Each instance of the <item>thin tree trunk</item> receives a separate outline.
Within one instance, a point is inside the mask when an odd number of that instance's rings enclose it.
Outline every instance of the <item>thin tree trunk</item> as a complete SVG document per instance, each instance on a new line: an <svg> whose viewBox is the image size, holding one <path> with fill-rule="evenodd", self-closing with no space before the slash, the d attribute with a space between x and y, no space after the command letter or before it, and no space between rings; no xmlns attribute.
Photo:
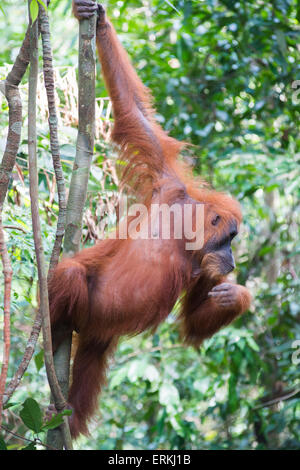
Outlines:
<svg viewBox="0 0 300 470"><path fill-rule="evenodd" d="M48 16L45 10L41 9L41 19L40 32L42 32L43 43L44 69L44 79L48 97L50 138L51 151L56 178L59 203L59 211L55 241L50 261L48 276L49 279L52 270L57 263L60 252L64 230L66 206L66 195L64 179L60 159L60 155L57 134L57 123L54 94L54 85L52 59ZM10 111L11 109L9 128L18 129L16 123L20 122L20 130L22 121L22 104L18 88L17 88L27 69L30 59L30 28L28 28L22 45L11 71L3 83L3 88L6 93ZM35 318L22 360L14 376L8 385L4 395L4 405L8 401L18 386L26 370L34 352L41 328L43 322L39 311ZM20 134L18 135L19 141L17 139L11 140L10 132L7 147L14 143L13 152L6 149L0 169L0 175L4 168L6 171L5 175L9 175L14 165L19 146ZM5 186L0 183L1 195L1 201L7 190L7 183ZM8 183L9 177L4 179ZM7 228L13 228L8 225ZM22 228L14 227L23 230Z"/></svg>
<svg viewBox="0 0 300 470"><path fill-rule="evenodd" d="M3 265L4 283L4 345L3 360L0 378L0 426L2 421L2 410L5 403L5 387L7 376L10 347L10 313L11 293L12 269L10 259L7 251L2 223L2 212L12 171L15 164L21 136L22 118L22 104L18 86L27 68L29 60L29 28L26 33L24 41L11 71L5 80L0 83L0 89L4 94L7 100L9 109L9 120L8 133L5 150L2 159L0 167L0 253Z"/></svg>
<svg viewBox="0 0 300 470"><path fill-rule="evenodd" d="M79 250L81 236L83 211L86 198L89 174L92 161L94 144L95 112L95 47L96 15L90 19L80 21L79 32L79 55L78 72L79 82L78 86L79 90L79 97L78 102L79 116L78 133L75 159L73 169L67 206L66 225L63 251L66 256L71 256ZM68 395L69 383L69 373L70 355L72 340L72 335L69 335L66 340L62 343L56 352L54 358L55 368L60 385L65 397ZM59 429L55 429L48 431L47 444L60 450L63 445L61 434Z"/></svg>
<svg viewBox="0 0 300 470"><path fill-rule="evenodd" d="M40 7L39 19L43 48L43 63L44 81L47 95L49 115L48 121L49 123L51 151L56 180L57 188L59 209L57 225L56 236L50 260L48 279L51 277L51 273L55 267L58 261L65 229L66 207L67 201L64 177L61 164L60 151L58 137L58 123L55 100L55 87L52 56L50 31L48 15L44 8Z"/></svg>
<svg viewBox="0 0 300 470"><path fill-rule="evenodd" d="M2 225L2 215L0 212L0 254L2 261L3 266L4 284L4 328L3 326L4 333L4 337L3 360L1 369L0 380L0 428L2 423L2 417L3 403L5 387L7 376L9 360L10 348L10 314L11 292L12 273L12 269L10 259L7 250L4 237L4 231Z"/></svg>
<svg viewBox="0 0 300 470"><path fill-rule="evenodd" d="M29 33L27 29L26 35L12 70L4 81L0 82L0 89L4 94L7 100L9 108L9 125L6 146L0 167L0 210L2 211L3 205L6 195L12 171L15 164L17 154L19 147L21 137L22 117L22 104L18 86L27 68L29 61Z"/></svg>
<svg viewBox="0 0 300 470"><path fill-rule="evenodd" d="M44 355L47 375L52 394L54 398L56 409L61 412L65 407L66 403L60 388L55 372L53 361L51 331L48 296L48 291L46 270L39 215L38 192L38 174L36 144L36 100L38 69L38 23L36 20L30 31L30 65L29 84L28 107L28 151L30 190L31 209L33 230L35 249L37 259L38 275L40 298L40 310L42 317ZM68 449L72 449L72 443L67 423L62 427L63 431L64 446Z"/></svg>

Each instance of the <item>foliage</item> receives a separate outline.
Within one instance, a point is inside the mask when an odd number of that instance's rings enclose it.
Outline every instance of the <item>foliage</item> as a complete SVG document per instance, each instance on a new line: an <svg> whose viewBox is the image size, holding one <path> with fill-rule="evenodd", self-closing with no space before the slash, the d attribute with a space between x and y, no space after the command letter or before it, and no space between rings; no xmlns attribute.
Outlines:
<svg viewBox="0 0 300 470"><path fill-rule="evenodd" d="M169 2L160 0L123 0L108 5L109 14L142 79L153 90L159 121L173 135L194 144L186 150L185 158L194 165L195 171L217 188L234 194L241 202L244 215L244 226L235 247L238 280L250 288L254 299L251 311L206 342L199 351L182 347L178 334L175 311L154 335L124 339L120 344L115 362L111 366L107 388L102 395L100 405L101 415L91 427L91 437L78 440L78 447L98 449L234 449L299 448L300 392L279 403L264 407L261 400L275 397L292 389L299 390L299 366L293 357L295 340L300 338L299 254L300 141L298 127L300 109L297 90L300 77L299 52L300 10L296 0L277 0L270 2L219 0L181 0ZM7 229L8 243L14 271L12 315L12 353L10 367L11 377L21 356L36 307L36 274L28 198L26 134L23 130L23 139L5 210L5 225L21 226L26 231ZM117 182L105 168L107 157L114 155L108 145L98 139L89 190L83 240L86 245L99 235L90 227L102 220L104 202L110 209ZM53 0L49 8L53 33L55 64L64 76L76 63L77 27L70 13L70 0ZM44 408L48 405L48 391L39 348L36 369L33 363L13 398L14 406L6 411L6 426L24 436L24 424L35 432L28 419L24 422L25 410L32 397ZM53 241L57 203L51 192L52 173L46 120L39 122L40 208L46 256L49 257ZM5 77L24 36L26 4L17 8L7 0L1 2L0 23L0 78ZM64 170L68 179L74 154L76 122L62 118L60 129ZM7 104L1 99L0 146L2 150L7 122ZM96 96L107 97L99 69ZM5 434L6 446L25 447L19 440ZM63 108L66 98L58 82L58 92ZM26 82L22 94L26 100ZM32 420L41 425L40 417ZM24 130L27 118L24 112Z"/></svg>

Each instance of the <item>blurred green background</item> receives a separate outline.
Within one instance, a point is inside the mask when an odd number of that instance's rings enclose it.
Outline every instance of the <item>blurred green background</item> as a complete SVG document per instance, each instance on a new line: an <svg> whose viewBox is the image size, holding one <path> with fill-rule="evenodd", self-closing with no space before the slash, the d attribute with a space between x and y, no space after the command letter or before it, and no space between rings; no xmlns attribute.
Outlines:
<svg viewBox="0 0 300 470"><path fill-rule="evenodd" d="M183 347L179 338L175 311L153 336L146 335L121 341L108 375L108 384L99 402L100 414L90 427L91 436L78 439L77 448L85 449L300 449L300 325L299 261L300 157L299 116L300 63L299 58L300 30L300 3L294 0L254 1L176 0L119 1L104 4L143 82L153 91L159 122L175 137L195 144L184 156L194 167L195 174L200 174L217 189L229 192L242 202L244 224L234 247L237 264L236 276L239 283L246 284L254 298L251 311L204 343L199 351ZM8 244L14 272L12 312L12 344L9 377L13 375L22 356L36 305L36 270L29 205L26 133L27 76L21 88L24 104L24 126L17 167L14 172L4 213L4 224L22 226L26 232L7 230ZM61 116L60 127L61 149L66 179L70 177L76 137L76 114L67 98L73 94L70 84L76 86L77 42L78 27L71 14L71 0L52 0L49 10ZM83 229L83 245L91 244L100 236L94 226L99 222L106 228L114 221L110 211L117 188L117 182L107 162L113 161L114 152L103 138L97 138ZM49 136L41 93L38 129L38 145L41 217L46 255L50 255L54 238L57 203L53 190L53 173L49 147ZM0 15L0 80L5 77L15 58L27 28L27 2L2 0ZM5 412L5 426L22 435L31 438L19 417L20 403L32 396L44 409L48 404L48 388L39 344L35 357L12 400L16 405ZM6 100L0 97L0 152L4 149L8 116ZM97 97L107 97L98 64ZM106 134L112 119L103 111L100 119ZM19 439L6 435L7 444L13 448L22 445Z"/></svg>

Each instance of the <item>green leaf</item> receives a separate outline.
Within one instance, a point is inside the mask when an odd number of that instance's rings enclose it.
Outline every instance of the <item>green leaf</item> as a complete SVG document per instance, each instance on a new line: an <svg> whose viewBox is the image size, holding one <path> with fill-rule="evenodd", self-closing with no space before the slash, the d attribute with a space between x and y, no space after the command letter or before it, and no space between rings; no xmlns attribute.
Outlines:
<svg viewBox="0 0 300 470"><path fill-rule="evenodd" d="M35 400L31 398L27 398L23 404L23 408L20 412L20 416L24 424L30 429L36 433L38 433L41 431L43 423L42 420L42 413L40 408L38 404Z"/></svg>
<svg viewBox="0 0 300 470"><path fill-rule="evenodd" d="M26 447L21 448L21 450L36 450L36 443L34 442L29 443Z"/></svg>
<svg viewBox="0 0 300 470"><path fill-rule="evenodd" d="M144 371L143 377L148 380L152 383L154 382L158 382L160 380L160 376L159 372L156 367L150 364L151 365L147 365Z"/></svg>
<svg viewBox="0 0 300 470"><path fill-rule="evenodd" d="M128 371L128 379L132 382L136 382L137 379L143 376L145 368L147 365L147 364L146 360L142 359L143 360L134 360L130 365Z"/></svg>
<svg viewBox="0 0 300 470"><path fill-rule="evenodd" d="M47 7L45 3L41 0L37 0L39 4L40 3L43 7L47 12Z"/></svg>
<svg viewBox="0 0 300 470"><path fill-rule="evenodd" d="M3 408L3 409L7 409L20 404L19 402L9 402L5 404Z"/></svg>
<svg viewBox="0 0 300 470"><path fill-rule="evenodd" d="M177 389L173 384L166 382L164 382L161 387L159 393L159 402L163 405L178 405L180 402L179 394Z"/></svg>
<svg viewBox="0 0 300 470"><path fill-rule="evenodd" d="M252 350L253 348L253 350L258 352L260 349L256 342L255 342L253 338L249 337L246 338L247 343Z"/></svg>
<svg viewBox="0 0 300 470"><path fill-rule="evenodd" d="M171 416L170 419L170 423L173 428L177 433L179 435L183 437L184 437L184 431L181 424L180 420L178 416Z"/></svg>
<svg viewBox="0 0 300 470"><path fill-rule="evenodd" d="M38 372L40 371L44 364L44 351L42 350L34 356L34 360L36 368Z"/></svg>
<svg viewBox="0 0 300 470"><path fill-rule="evenodd" d="M165 2L166 3L180 15L181 14L177 8L168 0L164 0Z"/></svg>
<svg viewBox="0 0 300 470"><path fill-rule="evenodd" d="M236 376L232 375L231 375L229 379L228 386L228 407L230 411L230 412L234 412L236 409L238 405L237 385L237 381Z"/></svg>
<svg viewBox="0 0 300 470"><path fill-rule="evenodd" d="M34 23L36 20L38 16L39 9L37 0L31 0L30 7L30 15L32 23Z"/></svg>
<svg viewBox="0 0 300 470"><path fill-rule="evenodd" d="M112 389L119 386L127 377L128 371L129 366L127 365L124 366L118 369L114 372L110 381L110 386Z"/></svg>
<svg viewBox="0 0 300 470"><path fill-rule="evenodd" d="M42 429L43 431L51 429L54 429L59 426L63 423L63 417L65 416L69 416L72 414L72 410L64 410L63 412L59 413L56 415L44 425Z"/></svg>
<svg viewBox="0 0 300 470"><path fill-rule="evenodd" d="M7 447L5 442L3 438L0 436L0 450L7 450Z"/></svg>

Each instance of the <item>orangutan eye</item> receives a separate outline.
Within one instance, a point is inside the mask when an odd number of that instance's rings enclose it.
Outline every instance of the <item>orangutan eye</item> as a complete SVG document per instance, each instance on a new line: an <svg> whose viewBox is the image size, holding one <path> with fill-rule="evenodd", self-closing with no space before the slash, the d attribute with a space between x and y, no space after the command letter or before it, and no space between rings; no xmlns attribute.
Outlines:
<svg viewBox="0 0 300 470"><path fill-rule="evenodd" d="M211 223L212 223L212 225L216 226L218 224L221 219L222 218L218 215L216 215L213 219Z"/></svg>

